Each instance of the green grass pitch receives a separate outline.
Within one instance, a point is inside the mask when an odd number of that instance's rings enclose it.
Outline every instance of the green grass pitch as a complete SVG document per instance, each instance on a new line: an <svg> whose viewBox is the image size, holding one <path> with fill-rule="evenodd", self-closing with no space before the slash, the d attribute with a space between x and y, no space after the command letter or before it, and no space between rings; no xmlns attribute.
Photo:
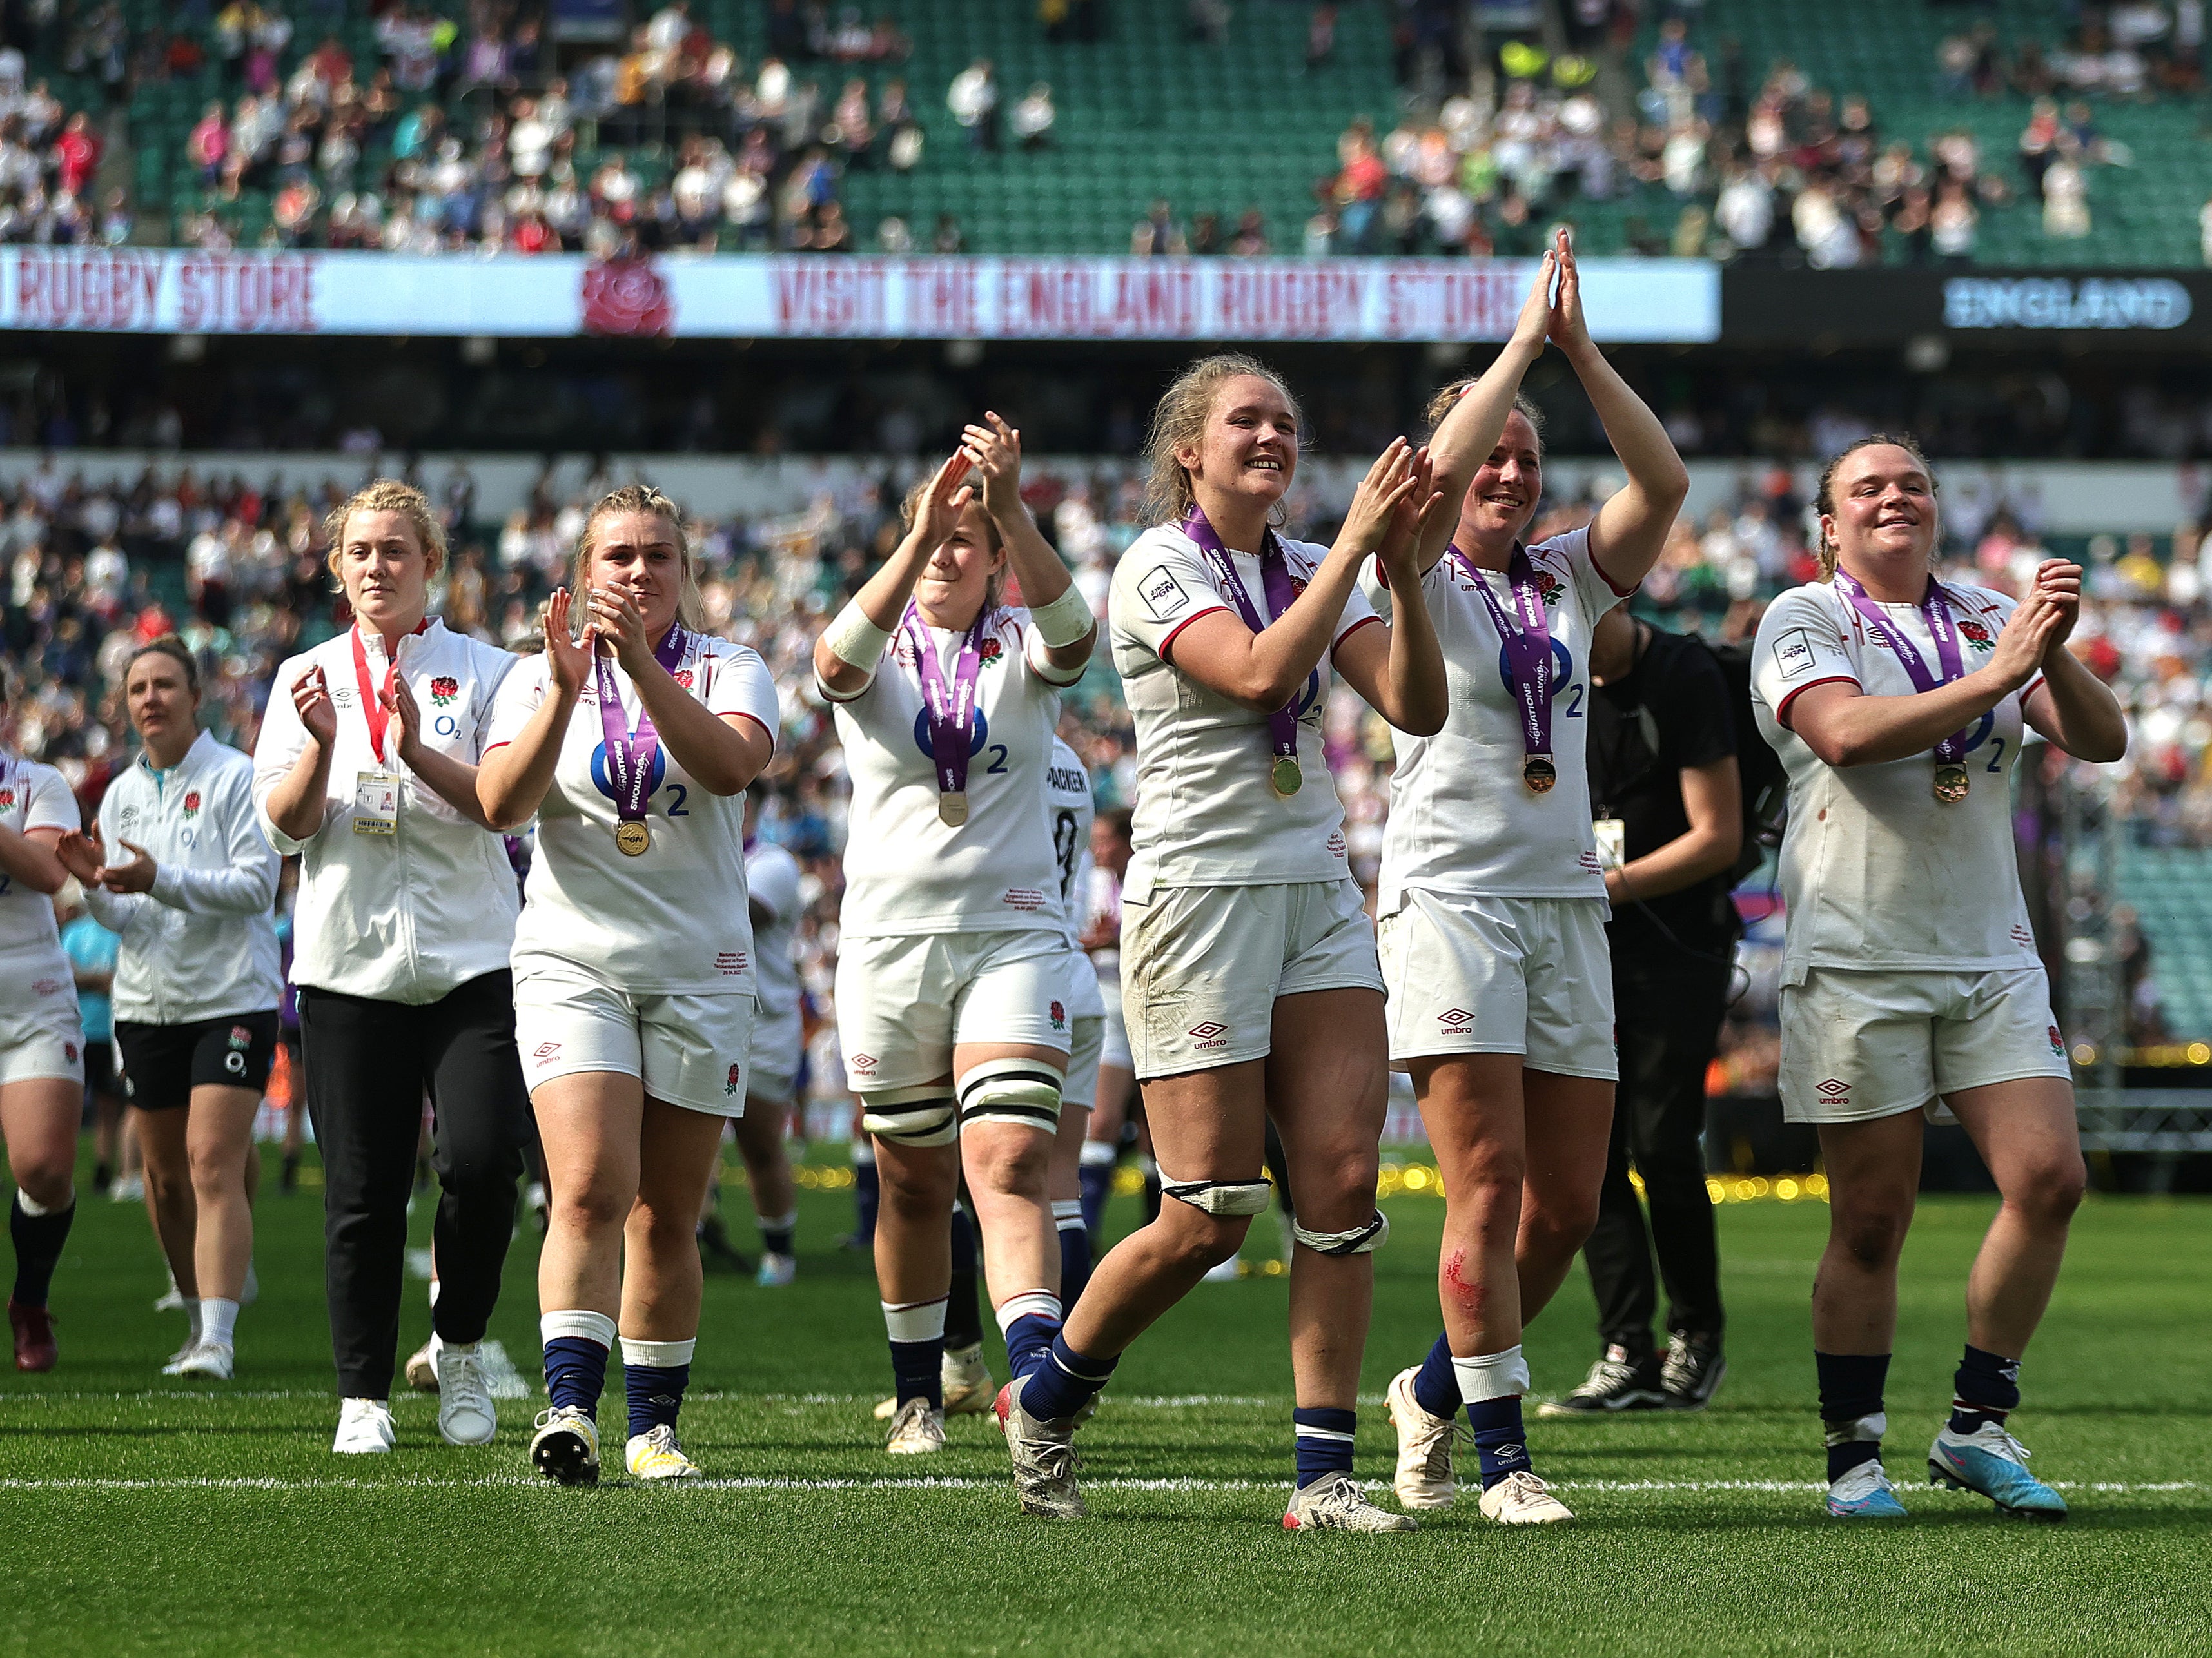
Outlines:
<svg viewBox="0 0 2212 1658"><path fill-rule="evenodd" d="M1295 1536L1278 1526L1290 1467L1282 1279L1202 1286L1128 1357L1081 1445L1092 1518L1060 1526L1018 1515L988 1419L955 1418L946 1454L926 1465L885 1458L869 1409L888 1372L868 1265L830 1243L851 1222L847 1193L803 1194L800 1282L781 1292L713 1278L684 1438L713 1479L696 1489L556 1491L529 1474L522 1443L534 1401L507 1402L494 1448L457 1451L437 1441L428 1400L397 1400L401 1448L391 1457L336 1460L316 1193L263 1199L258 1253L263 1296L240 1319L240 1379L227 1387L160 1378L183 1321L150 1310L162 1280L142 1210L87 1198L56 1286L62 1368L0 1382L0 1653L451 1654L1279 1654L2175 1653L2212 1652L2212 1206L2186 1200L2092 1199L2077 1223L2070 1265L2026 1371L2017 1429L2075 1507L2063 1527L1999 1521L1984 1502L1919 1484L1961 1339L1963 1272L1991 1205L1972 1198L1925 1202L1907 1254L1888 1460L1914 1517L1894 1526L1840 1527L1821 1515L1806 1300L1826 1214L1816 1202L1730 1204L1722 1211L1732 1372L1709 1413L1530 1425L1534 1457L1580 1516L1574 1527L1507 1532L1468 1511L1426 1520L1412 1537ZM1380 1391L1432 1338L1437 1199L1412 1193L1391 1200L1360 1431L1362 1475L1387 1479L1391 1442ZM1539 1393L1564 1392L1593 1357L1589 1295L1578 1271L1528 1343ZM536 1354L532 1231L514 1248L495 1333L528 1370ZM406 1343L428 1333L420 1284L408 1294ZM1274 1222L1261 1218L1247 1254L1273 1253ZM619 1380L601 1417L619 1445Z"/></svg>

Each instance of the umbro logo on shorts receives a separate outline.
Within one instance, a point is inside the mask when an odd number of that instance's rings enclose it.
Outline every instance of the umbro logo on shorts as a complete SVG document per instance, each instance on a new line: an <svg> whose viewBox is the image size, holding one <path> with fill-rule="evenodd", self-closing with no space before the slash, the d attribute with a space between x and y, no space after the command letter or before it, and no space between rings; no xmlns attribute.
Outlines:
<svg viewBox="0 0 2212 1658"><path fill-rule="evenodd" d="M848 1063L849 1068L856 1072L865 1073L872 1072L878 1063L877 1057L862 1054L857 1054L848 1057Z"/></svg>
<svg viewBox="0 0 2212 1658"><path fill-rule="evenodd" d="M558 1055L562 1045L556 1042L548 1042L540 1044L532 1053L532 1060L540 1063L549 1062Z"/></svg>
<svg viewBox="0 0 2212 1658"><path fill-rule="evenodd" d="M1197 1041L1197 1045L1204 1050L1224 1046L1229 1028L1216 1022L1206 1021L1190 1029L1188 1034Z"/></svg>
<svg viewBox="0 0 2212 1658"><path fill-rule="evenodd" d="M1472 1021L1475 1017L1465 1010L1455 1007L1437 1015L1438 1022L1454 1031L1458 1031Z"/></svg>
<svg viewBox="0 0 2212 1658"><path fill-rule="evenodd" d="M1816 1084L1816 1091L1832 1101L1838 1099L1850 1091L1850 1084L1832 1077Z"/></svg>

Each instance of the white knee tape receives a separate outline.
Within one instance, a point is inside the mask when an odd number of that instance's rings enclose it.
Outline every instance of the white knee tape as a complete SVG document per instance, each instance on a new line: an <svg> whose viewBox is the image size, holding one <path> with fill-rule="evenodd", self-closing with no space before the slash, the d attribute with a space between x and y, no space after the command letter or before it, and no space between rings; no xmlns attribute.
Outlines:
<svg viewBox="0 0 2212 1658"><path fill-rule="evenodd" d="M940 1086L928 1085L863 1094L862 1128L868 1133L903 1145L932 1148L952 1144L957 1136L955 1102Z"/></svg>
<svg viewBox="0 0 2212 1658"><path fill-rule="evenodd" d="M1341 1256L1372 1252L1388 1241L1390 1226L1387 1218L1377 1209L1365 1225L1340 1232L1319 1232L1294 1223L1292 1231L1297 1242L1327 1255Z"/></svg>
<svg viewBox="0 0 2212 1658"><path fill-rule="evenodd" d="M1032 1127L1051 1134L1057 1130L1065 1072L1046 1062L1030 1058L1004 1058L981 1062L966 1074L959 1086L958 1122L963 1128L975 1122L1002 1121Z"/></svg>
<svg viewBox="0 0 2212 1658"><path fill-rule="evenodd" d="M1162 1175L1160 1190L1163 1198L1173 1198L1214 1216L1251 1216L1265 1212L1271 1199L1273 1187L1267 1180L1219 1181L1177 1181Z"/></svg>

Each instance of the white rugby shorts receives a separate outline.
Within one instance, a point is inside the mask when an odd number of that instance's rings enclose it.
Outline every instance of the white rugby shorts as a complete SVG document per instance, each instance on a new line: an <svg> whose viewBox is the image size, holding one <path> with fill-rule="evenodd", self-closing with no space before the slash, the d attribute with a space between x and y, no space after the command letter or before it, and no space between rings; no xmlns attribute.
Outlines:
<svg viewBox="0 0 2212 1658"><path fill-rule="evenodd" d="M1869 1121L1923 1108L1931 1121L1954 1121L1940 1096L1975 1087L2037 1076L2072 1079L2063 1040L2051 1016L2046 974L2039 963L1952 973L1807 968L1803 982L1782 987L1780 999L1781 1049L1779 1092L1786 1121L1833 1123Z"/></svg>
<svg viewBox="0 0 2212 1658"><path fill-rule="evenodd" d="M957 1044L1026 1044L1066 1052L1073 1040L1065 940L1050 931L1019 931L842 938L835 987L839 1035L849 1089L860 1094L930 1084L951 1074Z"/></svg>
<svg viewBox="0 0 2212 1658"><path fill-rule="evenodd" d="M1118 978L1110 984L1101 984L1102 998L1105 1010L1102 1063L1133 1074L1134 1066L1121 999L1121 988Z"/></svg>
<svg viewBox="0 0 2212 1658"><path fill-rule="evenodd" d="M787 1014L770 1019L756 1018L747 1068L747 1090L750 1096L771 1104L787 1105L793 1101L803 1040L803 1019L796 1009Z"/></svg>
<svg viewBox="0 0 2212 1658"><path fill-rule="evenodd" d="M751 990L711 994L678 993L631 994L571 966L532 969L514 979L515 1032L526 1084L530 1089L568 1074L600 1071L638 1077L652 1097L693 1110L732 1118L744 1115L757 1000Z"/></svg>
<svg viewBox="0 0 2212 1658"><path fill-rule="evenodd" d="M80 1013L72 983L66 978L38 981L29 987L29 999L19 1003L13 995L0 1001L0 1084L48 1078L67 1079L82 1085L84 1080L84 1043Z"/></svg>
<svg viewBox="0 0 2212 1658"><path fill-rule="evenodd" d="M1124 896L1121 981L1126 1032L1139 1080L1208 1069L1264 1057L1271 1051L1274 1005L1280 997L1340 988L1383 989L1373 931L1355 881L1255 885L1155 888L1142 905Z"/></svg>
<svg viewBox="0 0 2212 1658"><path fill-rule="evenodd" d="M1471 897L1408 890L1401 908L1380 922L1378 947L1389 994L1388 1017L1392 1067L1403 1070L1413 1059L1480 1053L1522 1054L1527 1068L1566 1076L1617 1080L1612 978L1605 900L1595 898Z"/></svg>
<svg viewBox="0 0 2212 1658"><path fill-rule="evenodd" d="M1088 1111L1096 1106L1099 1067L1104 1044L1105 1017L1104 1014L1079 1015L1073 1021L1073 1042L1061 1092L1062 1107Z"/></svg>

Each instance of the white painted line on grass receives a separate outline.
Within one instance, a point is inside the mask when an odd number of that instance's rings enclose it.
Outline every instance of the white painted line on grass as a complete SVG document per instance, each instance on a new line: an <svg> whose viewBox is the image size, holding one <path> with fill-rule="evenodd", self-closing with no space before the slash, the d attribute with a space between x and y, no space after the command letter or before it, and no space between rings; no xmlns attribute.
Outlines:
<svg viewBox="0 0 2212 1658"><path fill-rule="evenodd" d="M406 1476L381 1479L354 1478L292 1479L271 1476L194 1476L130 1478L72 1476L0 1478L0 1491L371 1491L400 1489L502 1490L562 1490L542 1479L517 1473L466 1479ZM822 1477L763 1476L706 1477L682 1482L681 1489L815 1492L925 1491L1011 1491L1010 1480L998 1477ZM1774 1494L1823 1491L1826 1482L1771 1480L1643 1480L1560 1479L1549 1482L1555 1489L1639 1494L1735 1492ZM1082 1481L1086 1491L1224 1493L1285 1491L1287 1480L1108 1477ZM2172 1493L2207 1490L2204 1481L2052 1483L2059 1490L2126 1495ZM1381 1481L1369 1481L1369 1490L1387 1490Z"/></svg>

